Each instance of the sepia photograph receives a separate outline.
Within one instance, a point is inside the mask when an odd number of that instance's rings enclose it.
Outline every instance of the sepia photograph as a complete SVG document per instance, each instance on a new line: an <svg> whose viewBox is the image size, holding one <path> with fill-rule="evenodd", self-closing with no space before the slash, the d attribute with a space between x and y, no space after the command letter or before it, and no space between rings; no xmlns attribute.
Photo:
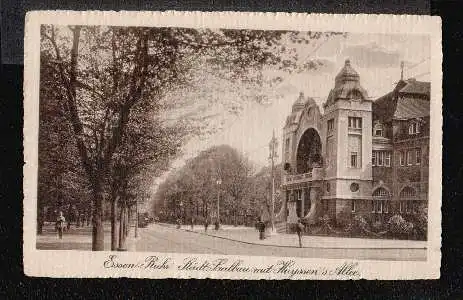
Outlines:
<svg viewBox="0 0 463 300"><path fill-rule="evenodd" d="M319 26L287 29L222 26L149 25L91 24L56 22L49 19L34 26L35 42L28 45L37 58L34 77L37 124L29 128L36 133L32 210L24 226L33 238L31 251L50 257L63 253L71 259L75 253L106 253L99 263L105 268L170 268L169 263L175 265L176 272L243 273L310 275L343 275L351 278L362 277L357 266L363 262L427 263L436 244L430 244L432 231L437 238L437 252L440 261L440 223L428 221L435 214L440 221L440 193L429 194L433 185L440 191L441 177L433 178L432 163L441 164L441 115L434 107L441 108L440 85L433 73L438 72L432 34L420 32L378 32L346 30L341 26L323 29ZM297 264L299 258L338 262L338 268L305 269L307 263ZM234 260L233 256L246 257L250 261L266 262L266 258L291 258L267 265L252 267L244 260ZM186 255L175 263L171 255ZM437 129L438 141L431 135Z"/></svg>

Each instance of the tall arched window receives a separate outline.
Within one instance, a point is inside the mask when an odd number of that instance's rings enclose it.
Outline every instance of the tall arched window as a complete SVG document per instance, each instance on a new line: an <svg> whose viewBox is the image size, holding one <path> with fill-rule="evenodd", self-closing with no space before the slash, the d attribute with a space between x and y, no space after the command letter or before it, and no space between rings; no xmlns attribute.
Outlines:
<svg viewBox="0 0 463 300"><path fill-rule="evenodd" d="M372 213L380 213L380 214L389 212L389 207L391 195L390 194L386 189L382 187L379 187L373 191L372 209Z"/></svg>
<svg viewBox="0 0 463 300"><path fill-rule="evenodd" d="M414 213L418 204L414 198L416 197L416 192L414 188L407 186L400 191L399 197L400 197L399 209L401 213L405 213L409 214L410 213Z"/></svg>
<svg viewBox="0 0 463 300"><path fill-rule="evenodd" d="M407 186L403 188L400 193L400 198L402 199L406 198L415 197L416 195L415 189L414 189L411 187Z"/></svg>
<svg viewBox="0 0 463 300"><path fill-rule="evenodd" d="M390 195L390 194L385 188L381 187L378 188L374 190L376 191L373 192L373 196L376 197L389 197Z"/></svg>

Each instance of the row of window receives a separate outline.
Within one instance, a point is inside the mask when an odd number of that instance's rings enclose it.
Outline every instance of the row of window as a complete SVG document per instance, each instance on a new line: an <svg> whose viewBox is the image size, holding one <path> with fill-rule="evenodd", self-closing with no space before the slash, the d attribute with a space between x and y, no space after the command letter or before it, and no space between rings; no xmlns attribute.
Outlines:
<svg viewBox="0 0 463 300"><path fill-rule="evenodd" d="M415 149L404 150L398 152L398 164L402 166L409 165L407 166L416 165L420 165L422 158L421 148L413 148ZM376 166L391 167L391 151L372 151L372 166Z"/></svg>
<svg viewBox="0 0 463 300"><path fill-rule="evenodd" d="M385 200L372 200L371 203L371 212L381 214L385 213L386 214L390 212L390 207L391 201ZM419 201L400 201L399 204L399 212L402 213L416 213L418 210L419 205ZM356 200L351 200L351 212L355 213L357 210L356 204Z"/></svg>
<svg viewBox="0 0 463 300"><path fill-rule="evenodd" d="M362 127L362 118L360 117L348 117L348 128L351 129L361 129Z"/></svg>
<svg viewBox="0 0 463 300"><path fill-rule="evenodd" d="M389 151L373 151L372 154L372 166L381 166L390 167L391 165L391 152Z"/></svg>
<svg viewBox="0 0 463 300"><path fill-rule="evenodd" d="M348 117L348 128L351 129L361 129L362 127L362 118L360 117ZM420 133L420 124L416 121L411 121L408 127L408 132L410 135L414 135ZM380 123L376 123L373 128L373 135L377 137L380 137L384 136L384 132L383 125ZM327 122L327 128L328 132L332 132L334 129L334 119L329 119Z"/></svg>
<svg viewBox="0 0 463 300"><path fill-rule="evenodd" d="M362 118L360 117L348 117L348 128L351 129L361 129L362 127ZM334 129L334 119L329 119L327 122L327 130L328 132L332 132Z"/></svg>
<svg viewBox="0 0 463 300"><path fill-rule="evenodd" d="M400 191L399 196L402 199L404 199L416 197L416 190L410 186L406 186ZM380 198L391 197L391 195L384 187L380 187L376 189L375 189L372 195L375 198ZM388 200L386 199L378 199L381 200Z"/></svg>
<svg viewBox="0 0 463 300"><path fill-rule="evenodd" d="M420 165L421 163L421 149L419 148L415 148L417 149L412 149L404 151L399 151L399 164L400 166L411 165L415 165L413 164Z"/></svg>
<svg viewBox="0 0 463 300"><path fill-rule="evenodd" d="M399 197L402 199L408 199L416 197L416 190L413 188L409 186L405 186L399 193ZM377 188L373 191L372 196L378 200L382 200L379 198L386 198L385 201L386 199L391 197L391 195L388 190L387 191L384 187L380 187L378 188ZM359 184L354 182L350 186L351 193L352 192L357 192L359 189ZM326 192L329 193L330 191L330 183L326 181Z"/></svg>
<svg viewBox="0 0 463 300"><path fill-rule="evenodd" d="M399 165L402 166L409 165L407 166L416 165L420 165L422 159L421 155L421 151L420 147L415 149L412 149L404 151L399 151ZM389 167L391 166L391 151L376 151L376 150L372 152L372 166L376 166ZM359 153L355 151L350 151L350 168L360 168L361 166L359 157Z"/></svg>
<svg viewBox="0 0 463 300"><path fill-rule="evenodd" d="M409 125L408 127L408 131L409 135L414 135L420 133L420 125L418 122L414 121L412 121ZM373 135L376 137L382 137L384 136L384 132L383 125L380 123L376 123L374 126L373 131Z"/></svg>

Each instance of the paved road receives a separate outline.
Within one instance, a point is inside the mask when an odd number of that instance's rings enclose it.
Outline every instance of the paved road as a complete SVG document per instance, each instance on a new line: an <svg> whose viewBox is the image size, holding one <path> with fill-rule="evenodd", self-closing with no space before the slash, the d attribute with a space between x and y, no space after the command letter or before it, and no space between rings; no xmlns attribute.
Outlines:
<svg viewBox="0 0 463 300"><path fill-rule="evenodd" d="M143 252L187 253L210 254L244 255L269 256L303 257L314 258L334 258L357 259L364 260L368 259L381 260L426 260L426 249L341 249L319 248L294 248L248 244L219 238L163 226L155 224L153 224L146 228L140 229L140 238L137 243L136 250Z"/></svg>

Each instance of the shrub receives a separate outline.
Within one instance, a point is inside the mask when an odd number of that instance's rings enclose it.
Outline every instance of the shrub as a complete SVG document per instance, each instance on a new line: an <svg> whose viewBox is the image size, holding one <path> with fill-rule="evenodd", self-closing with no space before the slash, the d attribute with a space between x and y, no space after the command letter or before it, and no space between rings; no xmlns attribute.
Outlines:
<svg viewBox="0 0 463 300"><path fill-rule="evenodd" d="M331 222L331 217L330 219L329 215L325 214L324 216L319 218L319 221L321 225L329 225Z"/></svg>
<svg viewBox="0 0 463 300"><path fill-rule="evenodd" d="M415 226L414 229L415 238L419 239L420 240L426 240L427 238L427 231L428 223L427 210L426 206L422 205L418 208L418 209L417 213L411 216L410 221L412 221Z"/></svg>
<svg viewBox="0 0 463 300"><path fill-rule="evenodd" d="M398 237L408 237L413 231L413 227L414 227L413 223L409 222L408 222L400 215L393 215L389 220L387 224L388 230L393 236Z"/></svg>
<svg viewBox="0 0 463 300"><path fill-rule="evenodd" d="M363 235L367 230L368 232L368 223L364 217L359 215L355 215L354 217L348 225L345 230L350 233L353 234L357 235L359 234Z"/></svg>
<svg viewBox="0 0 463 300"><path fill-rule="evenodd" d="M371 226L373 230L373 231L378 232L382 231L384 229L384 225L383 222L379 221L374 221Z"/></svg>
<svg viewBox="0 0 463 300"><path fill-rule="evenodd" d="M364 217L359 215L356 215L353 220L358 227L362 229L367 229L368 227L368 223Z"/></svg>

